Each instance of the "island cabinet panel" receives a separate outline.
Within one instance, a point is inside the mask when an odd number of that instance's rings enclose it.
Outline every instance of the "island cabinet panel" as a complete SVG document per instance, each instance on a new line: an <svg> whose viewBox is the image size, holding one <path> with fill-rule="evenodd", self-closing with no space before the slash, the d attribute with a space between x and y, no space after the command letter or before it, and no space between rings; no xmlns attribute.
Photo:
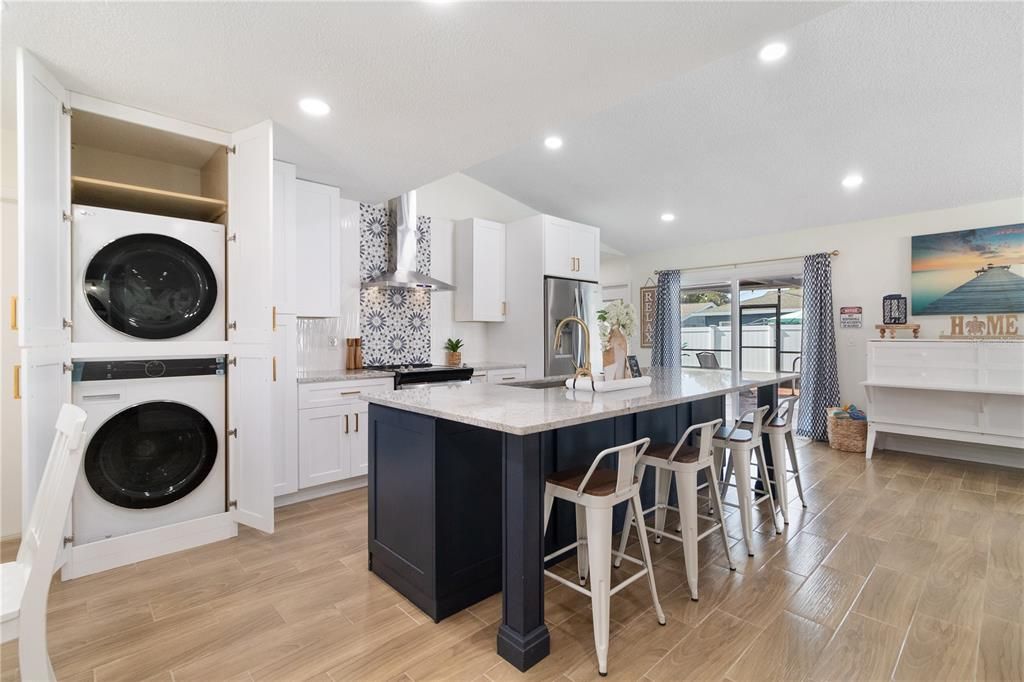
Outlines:
<svg viewBox="0 0 1024 682"><path fill-rule="evenodd" d="M369 409L369 540L370 568L437 622L500 590L501 528L501 433L373 405Z"/></svg>

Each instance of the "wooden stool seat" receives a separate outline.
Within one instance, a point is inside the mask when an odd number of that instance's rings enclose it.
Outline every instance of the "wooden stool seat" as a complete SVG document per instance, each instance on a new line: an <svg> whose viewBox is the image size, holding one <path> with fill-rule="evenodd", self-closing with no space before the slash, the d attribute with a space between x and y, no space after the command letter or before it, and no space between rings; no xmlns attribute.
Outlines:
<svg viewBox="0 0 1024 682"><path fill-rule="evenodd" d="M615 493L617 481L617 471L610 469L600 468L595 470L582 490L583 494L595 496L607 496ZM552 485L571 490L575 492L586 477L589 469L581 467L560 472L556 472L547 477L546 482ZM634 478L634 484L638 480Z"/></svg>
<svg viewBox="0 0 1024 682"><path fill-rule="evenodd" d="M555 473L548 477L545 488L543 528L547 531L555 500L559 499L574 505L576 518L576 541L544 557L545 564L575 548L577 556L578 585L549 570L543 571L547 577L590 597L598 671L603 676L607 674L610 624L610 597L646 576L658 623L665 626L666 620L657 595L651 556L641 514L639 523L642 560L612 550L613 514L615 505L625 502L628 508L640 510L639 482L635 474L639 460L650 445L650 438L644 438L637 441L601 451L588 469L575 469ZM615 586L611 587L611 568L613 555L620 561L624 559L640 566L640 570ZM607 455L617 454L617 465L615 469L597 467ZM589 581L590 589L583 588ZM628 525L623 532L628 535Z"/></svg>
<svg viewBox="0 0 1024 682"><path fill-rule="evenodd" d="M717 440L740 442L748 442L752 440L753 436L753 430L752 425L747 429L740 427L729 429L724 427L720 427L713 437Z"/></svg>

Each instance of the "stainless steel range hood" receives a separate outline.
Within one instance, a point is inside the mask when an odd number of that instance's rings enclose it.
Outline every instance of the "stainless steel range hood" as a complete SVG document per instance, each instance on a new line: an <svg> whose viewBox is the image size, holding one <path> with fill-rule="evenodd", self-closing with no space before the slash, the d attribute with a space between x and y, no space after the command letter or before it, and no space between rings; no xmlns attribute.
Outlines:
<svg viewBox="0 0 1024 682"><path fill-rule="evenodd" d="M420 273L416 270L417 254L419 247L417 235L416 191L411 191L388 201L387 264L384 273L379 276L362 283L362 288L367 289L390 287L416 289L430 291L454 291L454 286Z"/></svg>

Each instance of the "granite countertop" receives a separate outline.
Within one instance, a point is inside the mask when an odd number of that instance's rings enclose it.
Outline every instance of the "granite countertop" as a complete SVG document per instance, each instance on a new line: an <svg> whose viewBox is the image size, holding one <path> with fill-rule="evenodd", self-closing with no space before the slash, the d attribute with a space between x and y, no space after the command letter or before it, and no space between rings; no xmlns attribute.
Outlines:
<svg viewBox="0 0 1024 682"><path fill-rule="evenodd" d="M376 379L391 379L395 373L385 371L361 369L350 370L342 369L330 369L328 370L301 370L297 372L297 383L301 384Z"/></svg>
<svg viewBox="0 0 1024 682"><path fill-rule="evenodd" d="M653 369L649 372L653 383L647 387L604 393L569 390L563 387L539 389L500 384L456 384L385 392L373 390L363 394L363 398L372 403L518 435L525 435L722 395L740 390L789 381L800 375L792 373L762 372L746 372L734 374L732 370L704 370L700 369L666 370Z"/></svg>

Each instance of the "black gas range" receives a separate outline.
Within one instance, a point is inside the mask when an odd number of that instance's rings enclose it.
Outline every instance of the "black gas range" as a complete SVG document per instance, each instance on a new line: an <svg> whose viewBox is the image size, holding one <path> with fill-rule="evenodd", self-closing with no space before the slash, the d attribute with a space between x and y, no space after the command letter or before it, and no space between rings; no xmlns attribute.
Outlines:
<svg viewBox="0 0 1024 682"><path fill-rule="evenodd" d="M455 367L425 364L401 364L399 365L387 365L367 366L363 369L394 372L394 389L413 388L441 384L469 383L474 371L472 367Z"/></svg>

